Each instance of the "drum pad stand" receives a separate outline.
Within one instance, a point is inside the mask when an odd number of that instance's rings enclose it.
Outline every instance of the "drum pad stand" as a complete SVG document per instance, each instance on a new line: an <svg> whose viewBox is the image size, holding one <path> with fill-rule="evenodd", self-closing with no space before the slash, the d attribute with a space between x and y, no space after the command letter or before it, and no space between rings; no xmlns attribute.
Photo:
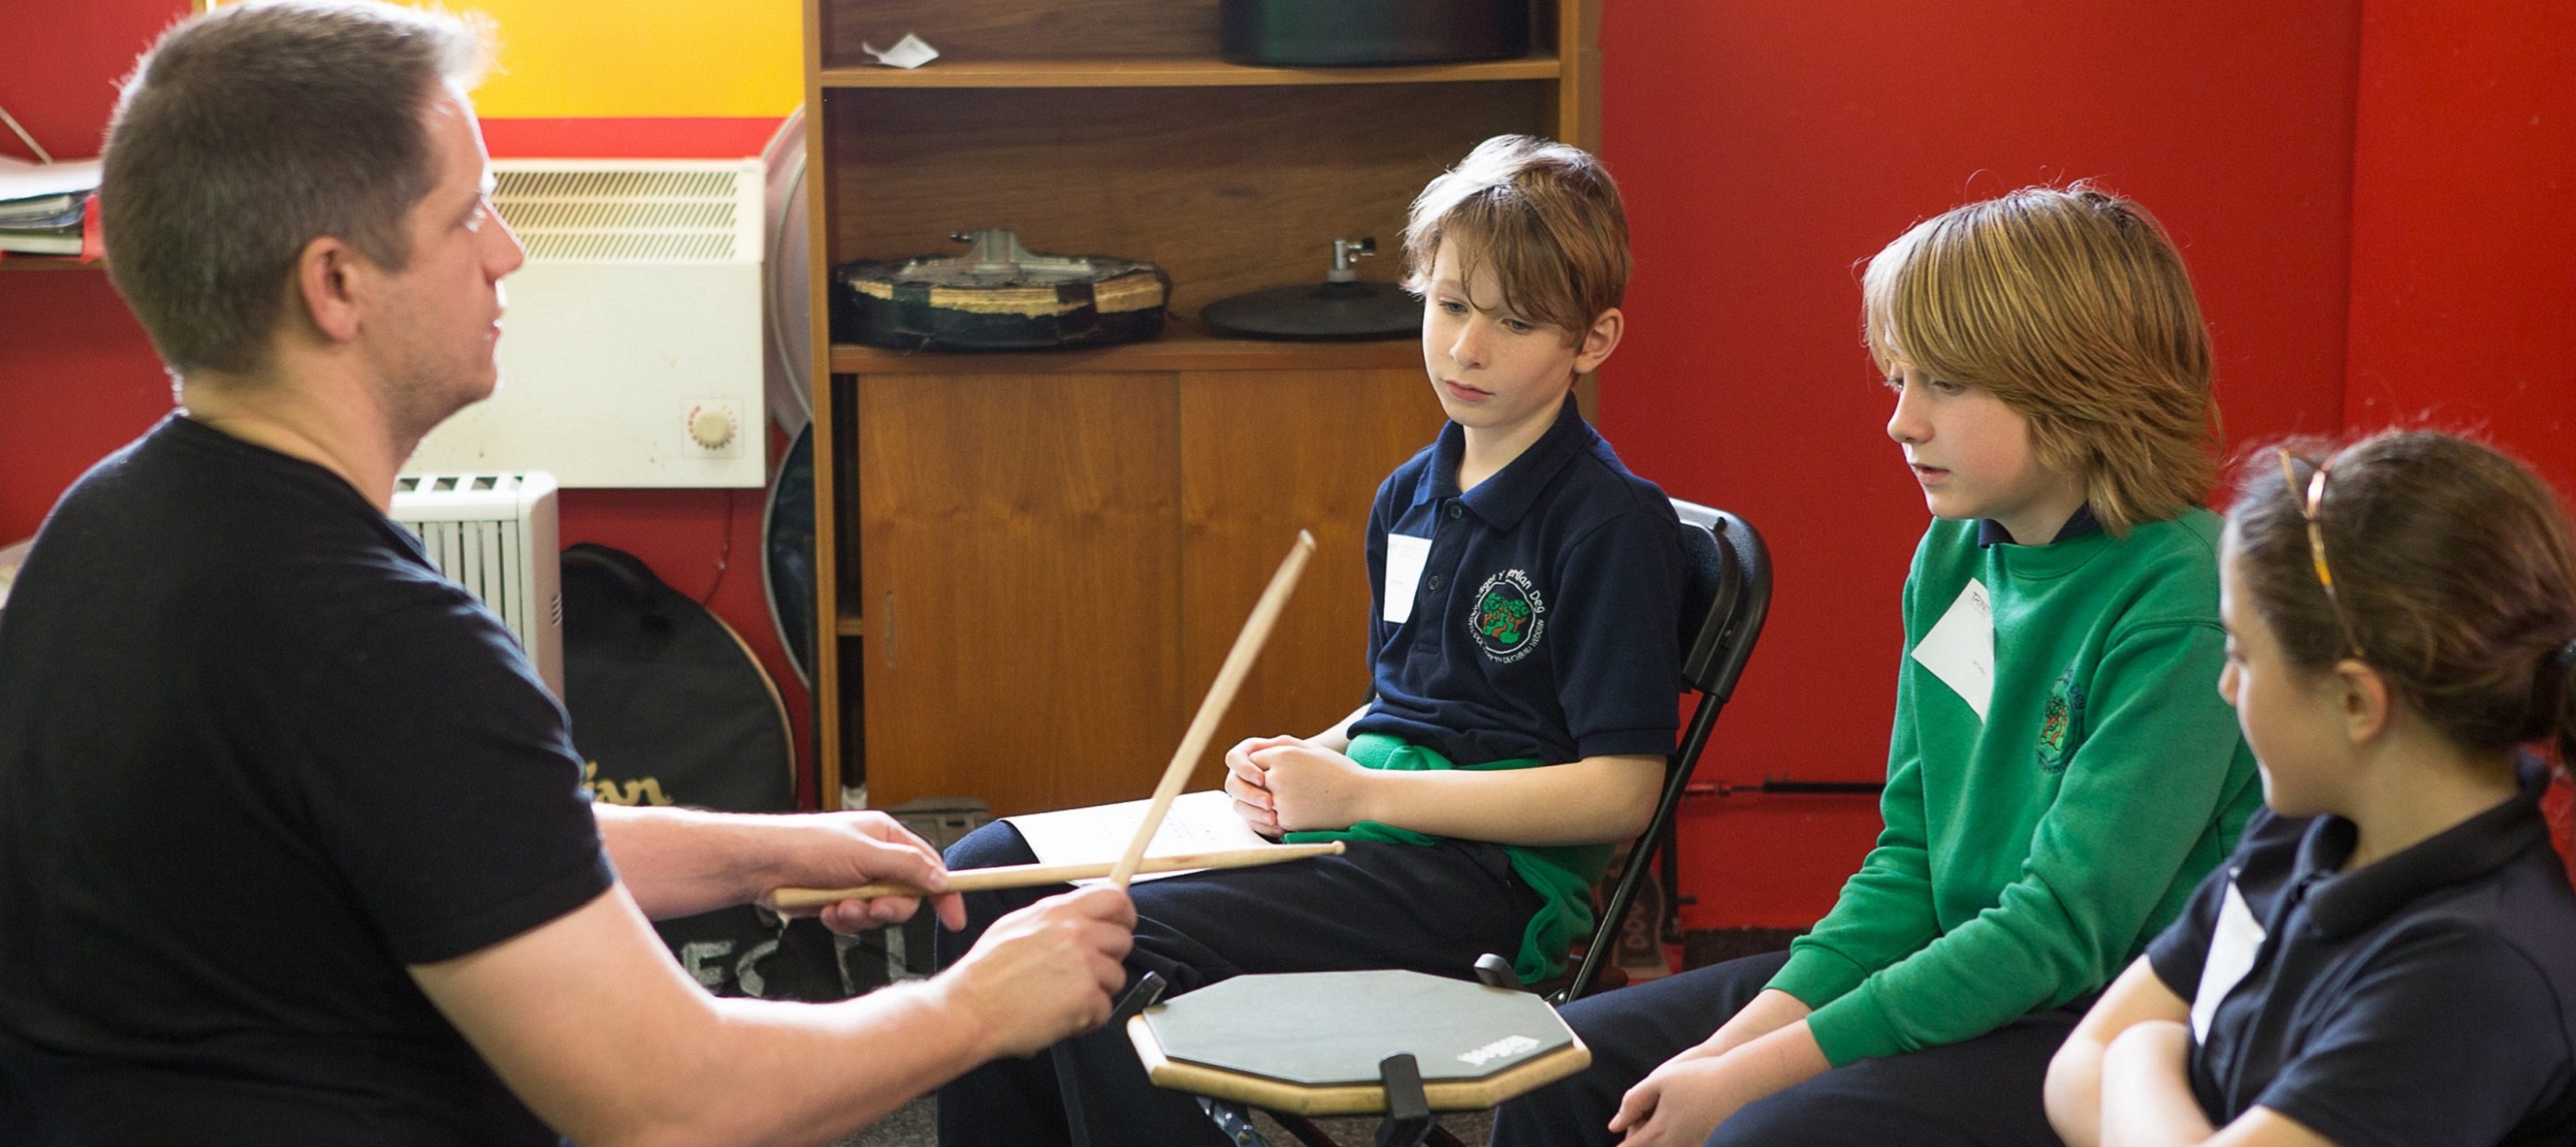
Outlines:
<svg viewBox="0 0 2576 1147"><path fill-rule="evenodd" d="M1388 1108L1376 1137L1376 1147L1421 1147L1437 1123L1426 1096L1417 1060L1407 1052L1386 1057L1379 1065ZM1073 1147L1091 1147L1090 1129L1073 1060L1071 1040L1065 1040L1050 1049ZM1200 1096L1199 1105L1237 1147L1265 1147L1246 1105ZM1158 974L1148 971L1123 996L1105 1026L1109 1031L1123 1028L1128 1020L1158 1001L1167 984ZM1493 970L1480 962L1479 975L1491 982Z"/></svg>
<svg viewBox="0 0 2576 1147"><path fill-rule="evenodd" d="M1051 1054L1073 1147L1091 1147L1091 1139L1073 1054L1073 1042L1069 1037L1053 1046ZM1121 1031L1130 1019L1158 1001L1167 984L1160 974L1148 971L1133 984L1115 1007L1103 1030Z"/></svg>

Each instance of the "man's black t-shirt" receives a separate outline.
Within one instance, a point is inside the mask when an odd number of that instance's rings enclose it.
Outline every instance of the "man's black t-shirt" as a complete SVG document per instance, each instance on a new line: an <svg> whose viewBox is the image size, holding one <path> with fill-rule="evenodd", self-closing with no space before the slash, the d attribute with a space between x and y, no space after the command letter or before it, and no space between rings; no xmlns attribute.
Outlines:
<svg viewBox="0 0 2576 1147"><path fill-rule="evenodd" d="M433 570L415 542L334 474L175 416L83 477L48 518L13 590L0 631L0 1142L413 1144L555 1142L418 990L404 967L462 956L562 916L612 884L563 717L497 619Z"/></svg>

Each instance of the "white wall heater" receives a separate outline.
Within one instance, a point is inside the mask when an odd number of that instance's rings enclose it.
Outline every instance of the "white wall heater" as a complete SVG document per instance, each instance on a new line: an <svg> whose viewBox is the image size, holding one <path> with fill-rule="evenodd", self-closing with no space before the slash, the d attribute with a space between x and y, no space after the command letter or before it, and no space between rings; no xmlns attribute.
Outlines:
<svg viewBox="0 0 2576 1147"><path fill-rule="evenodd" d="M502 283L509 303L498 349L503 384L496 396L456 415L425 439L408 468L420 473L548 471L565 487L761 487L766 479L762 330L763 165L757 158L725 161L631 160L494 160L494 205L528 250L527 263Z"/></svg>
<svg viewBox="0 0 2576 1147"><path fill-rule="evenodd" d="M548 473L422 472L398 477L390 517L419 537L436 568L477 596L507 624L543 680L559 700L563 697L563 613L556 481Z"/></svg>

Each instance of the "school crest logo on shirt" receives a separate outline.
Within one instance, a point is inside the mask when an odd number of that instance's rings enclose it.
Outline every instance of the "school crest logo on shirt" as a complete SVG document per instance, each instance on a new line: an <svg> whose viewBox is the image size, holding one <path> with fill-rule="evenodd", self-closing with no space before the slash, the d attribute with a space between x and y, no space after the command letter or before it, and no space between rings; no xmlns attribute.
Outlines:
<svg viewBox="0 0 2576 1147"><path fill-rule="evenodd" d="M2069 754L2080 741L2085 694L2081 684L2075 681L2075 667L2071 664L2053 684L2043 712L2042 725L2037 741L2037 756L2040 767L2046 772L2060 772L2066 767Z"/></svg>
<svg viewBox="0 0 2576 1147"><path fill-rule="evenodd" d="M1537 646L1544 631L1546 607L1543 596L1525 572L1514 568L1490 576L1475 594L1468 618L1472 638L1488 657L1505 665L1523 658Z"/></svg>

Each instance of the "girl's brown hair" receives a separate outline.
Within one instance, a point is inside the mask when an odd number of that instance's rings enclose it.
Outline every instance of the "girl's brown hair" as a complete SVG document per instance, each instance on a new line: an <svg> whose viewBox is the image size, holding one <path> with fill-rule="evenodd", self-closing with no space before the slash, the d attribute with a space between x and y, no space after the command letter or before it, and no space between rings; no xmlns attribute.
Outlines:
<svg viewBox="0 0 2576 1147"><path fill-rule="evenodd" d="M2576 694L2566 651L2576 638L2576 565L2566 513L2549 488L2519 463L2484 445L2434 431L2386 431L2330 454L2328 443L2308 438L2253 451L2239 467L2228 525L2252 604L2296 667L2318 673L2357 650L2402 701L2466 750L2492 753L2555 736L2563 760L2576 760ZM2326 473L2314 510L2331 597L2308 529L2309 492L2320 464Z"/></svg>
<svg viewBox="0 0 2576 1147"><path fill-rule="evenodd" d="M1433 179L1413 202L1405 232L1406 289L1427 294L1436 254L1444 238L1453 239L1462 282L1490 264L1502 294L1502 309L1526 320L1559 328L1573 346L1601 314L1621 304L1631 267L1624 207L1617 186L1596 158L1576 146L1511 134L1487 139L1451 170Z"/></svg>
<svg viewBox="0 0 2576 1147"><path fill-rule="evenodd" d="M1864 340L1882 371L1900 359L1937 379L1987 390L2027 421L2038 461L2053 470L2078 476L2095 517L2116 537L2142 522L2167 519L2203 503L2216 474L2211 347L2182 257L2160 225L2137 203L2079 185L2066 189L2034 187L1951 210L1912 228L1871 260L1864 275Z"/></svg>

